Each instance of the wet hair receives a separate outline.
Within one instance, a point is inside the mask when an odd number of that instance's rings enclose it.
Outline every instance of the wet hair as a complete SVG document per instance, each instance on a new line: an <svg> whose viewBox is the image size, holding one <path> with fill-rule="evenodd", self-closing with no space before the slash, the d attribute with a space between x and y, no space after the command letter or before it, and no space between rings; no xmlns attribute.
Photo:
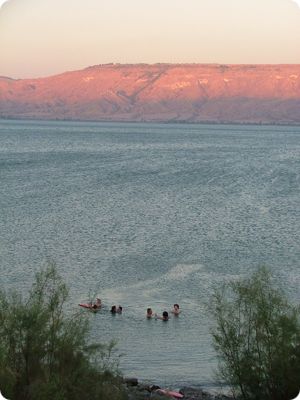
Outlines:
<svg viewBox="0 0 300 400"><path fill-rule="evenodd" d="M122 306L119 305L118 310L120 312L122 312Z"/></svg>
<svg viewBox="0 0 300 400"><path fill-rule="evenodd" d="M116 313L117 312L116 307L114 304L111 308L111 313Z"/></svg>
<svg viewBox="0 0 300 400"><path fill-rule="evenodd" d="M168 318L168 313L169 312L165 311L162 313L163 317L164 318Z"/></svg>
<svg viewBox="0 0 300 400"><path fill-rule="evenodd" d="M176 306L179 310L179 307L180 309L179 304L175 303L174 305L174 309Z"/></svg>
<svg viewBox="0 0 300 400"><path fill-rule="evenodd" d="M151 308L147 308L147 314L148 314L152 313L152 309Z"/></svg>
<svg viewBox="0 0 300 400"><path fill-rule="evenodd" d="M92 307L93 309L97 309L98 307L95 303Z"/></svg>

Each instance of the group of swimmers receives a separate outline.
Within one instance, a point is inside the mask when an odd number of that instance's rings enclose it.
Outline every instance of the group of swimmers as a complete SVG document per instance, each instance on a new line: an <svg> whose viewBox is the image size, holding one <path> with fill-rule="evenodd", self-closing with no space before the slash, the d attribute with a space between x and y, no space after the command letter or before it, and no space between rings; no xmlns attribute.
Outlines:
<svg viewBox="0 0 300 400"><path fill-rule="evenodd" d="M116 305L113 305L111 308L110 312L113 314L121 314L123 309L122 306L119 305L117 308Z"/></svg>
<svg viewBox="0 0 300 400"><path fill-rule="evenodd" d="M163 311L162 316L159 316L156 312L155 314L151 308L147 308L146 317L149 319L153 318L158 319L160 319L164 321L168 321L169 319L169 315L168 311ZM179 315L181 311L179 306L177 303L173 305L173 309L170 311L176 316L178 316Z"/></svg>
<svg viewBox="0 0 300 400"><path fill-rule="evenodd" d="M163 311L162 315L161 316L156 313L153 312L152 308L147 308L146 314L146 318L149 319L153 318L158 319L165 321L169 321L169 315L168 311ZM97 298L95 302L91 302L89 303L89 307L92 311L96 311L101 309L102 305L101 299ZM122 314L123 308L119 305L120 306L113 305L111 308L110 312L113 314ZM181 311L179 305L180 304L175 303L171 312L174 316L178 316L179 315Z"/></svg>

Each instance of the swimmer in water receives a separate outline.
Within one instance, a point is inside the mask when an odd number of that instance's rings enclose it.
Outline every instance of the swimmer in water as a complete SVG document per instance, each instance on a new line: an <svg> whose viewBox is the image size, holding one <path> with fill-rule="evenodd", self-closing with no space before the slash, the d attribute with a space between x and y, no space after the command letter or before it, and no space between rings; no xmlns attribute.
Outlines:
<svg viewBox="0 0 300 400"><path fill-rule="evenodd" d="M94 306L95 304L97 308L101 308L102 304L101 299L99 298L97 298L95 303Z"/></svg>
<svg viewBox="0 0 300 400"><path fill-rule="evenodd" d="M167 311L164 311L162 314L162 316L160 316L156 314L155 313L155 318L158 319L165 321L168 321L169 319L169 315Z"/></svg>
<svg viewBox="0 0 300 400"><path fill-rule="evenodd" d="M116 314L117 312L116 304L115 306L114 304L111 308L110 312L113 314Z"/></svg>
<svg viewBox="0 0 300 400"><path fill-rule="evenodd" d="M179 315L181 311L179 308L179 306L177 303L173 305L173 310L171 312L175 315Z"/></svg>
<svg viewBox="0 0 300 400"><path fill-rule="evenodd" d="M110 312L113 314L118 314L116 313L121 314L122 314L122 308L123 310L122 306L119 305L117 309L116 305L113 305L111 308Z"/></svg>
<svg viewBox="0 0 300 400"><path fill-rule="evenodd" d="M152 309L151 308L147 308L146 317L147 318L149 319L154 317L154 314Z"/></svg>

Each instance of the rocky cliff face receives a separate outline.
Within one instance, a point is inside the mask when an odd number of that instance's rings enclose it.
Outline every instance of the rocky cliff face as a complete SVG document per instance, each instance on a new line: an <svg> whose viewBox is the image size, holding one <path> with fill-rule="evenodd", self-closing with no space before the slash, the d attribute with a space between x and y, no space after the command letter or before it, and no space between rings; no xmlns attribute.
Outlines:
<svg viewBox="0 0 300 400"><path fill-rule="evenodd" d="M111 121L167 121L212 122L265 123L300 123L300 65L222 65L188 64L116 65L110 64L90 67L83 70L70 72L45 78L15 80L8 78L0 78L0 117L11 118L67 119Z"/></svg>

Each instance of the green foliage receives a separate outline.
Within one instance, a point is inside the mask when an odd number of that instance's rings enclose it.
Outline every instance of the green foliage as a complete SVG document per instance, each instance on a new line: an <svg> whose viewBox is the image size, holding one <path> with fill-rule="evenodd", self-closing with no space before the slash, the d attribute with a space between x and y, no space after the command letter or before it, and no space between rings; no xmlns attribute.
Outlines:
<svg viewBox="0 0 300 400"><path fill-rule="evenodd" d="M220 376L232 386L235 396L249 400L289 400L297 396L300 386L300 334L299 309L289 304L283 293L273 287L270 274L265 268L260 268L251 278L231 283L216 291L213 298L213 311L216 322L216 327L213 332L214 345L220 358Z"/></svg>
<svg viewBox="0 0 300 400"><path fill-rule="evenodd" d="M99 344L89 345L87 341L88 325L81 315L66 316L64 308L68 295L68 290L52 264L44 271L37 274L34 283L27 299L23 299L18 293L0 291L0 387L4 396L11 400L66 400L111 399L120 400L124 398L117 374L117 370L112 357L114 344L105 345Z"/></svg>

